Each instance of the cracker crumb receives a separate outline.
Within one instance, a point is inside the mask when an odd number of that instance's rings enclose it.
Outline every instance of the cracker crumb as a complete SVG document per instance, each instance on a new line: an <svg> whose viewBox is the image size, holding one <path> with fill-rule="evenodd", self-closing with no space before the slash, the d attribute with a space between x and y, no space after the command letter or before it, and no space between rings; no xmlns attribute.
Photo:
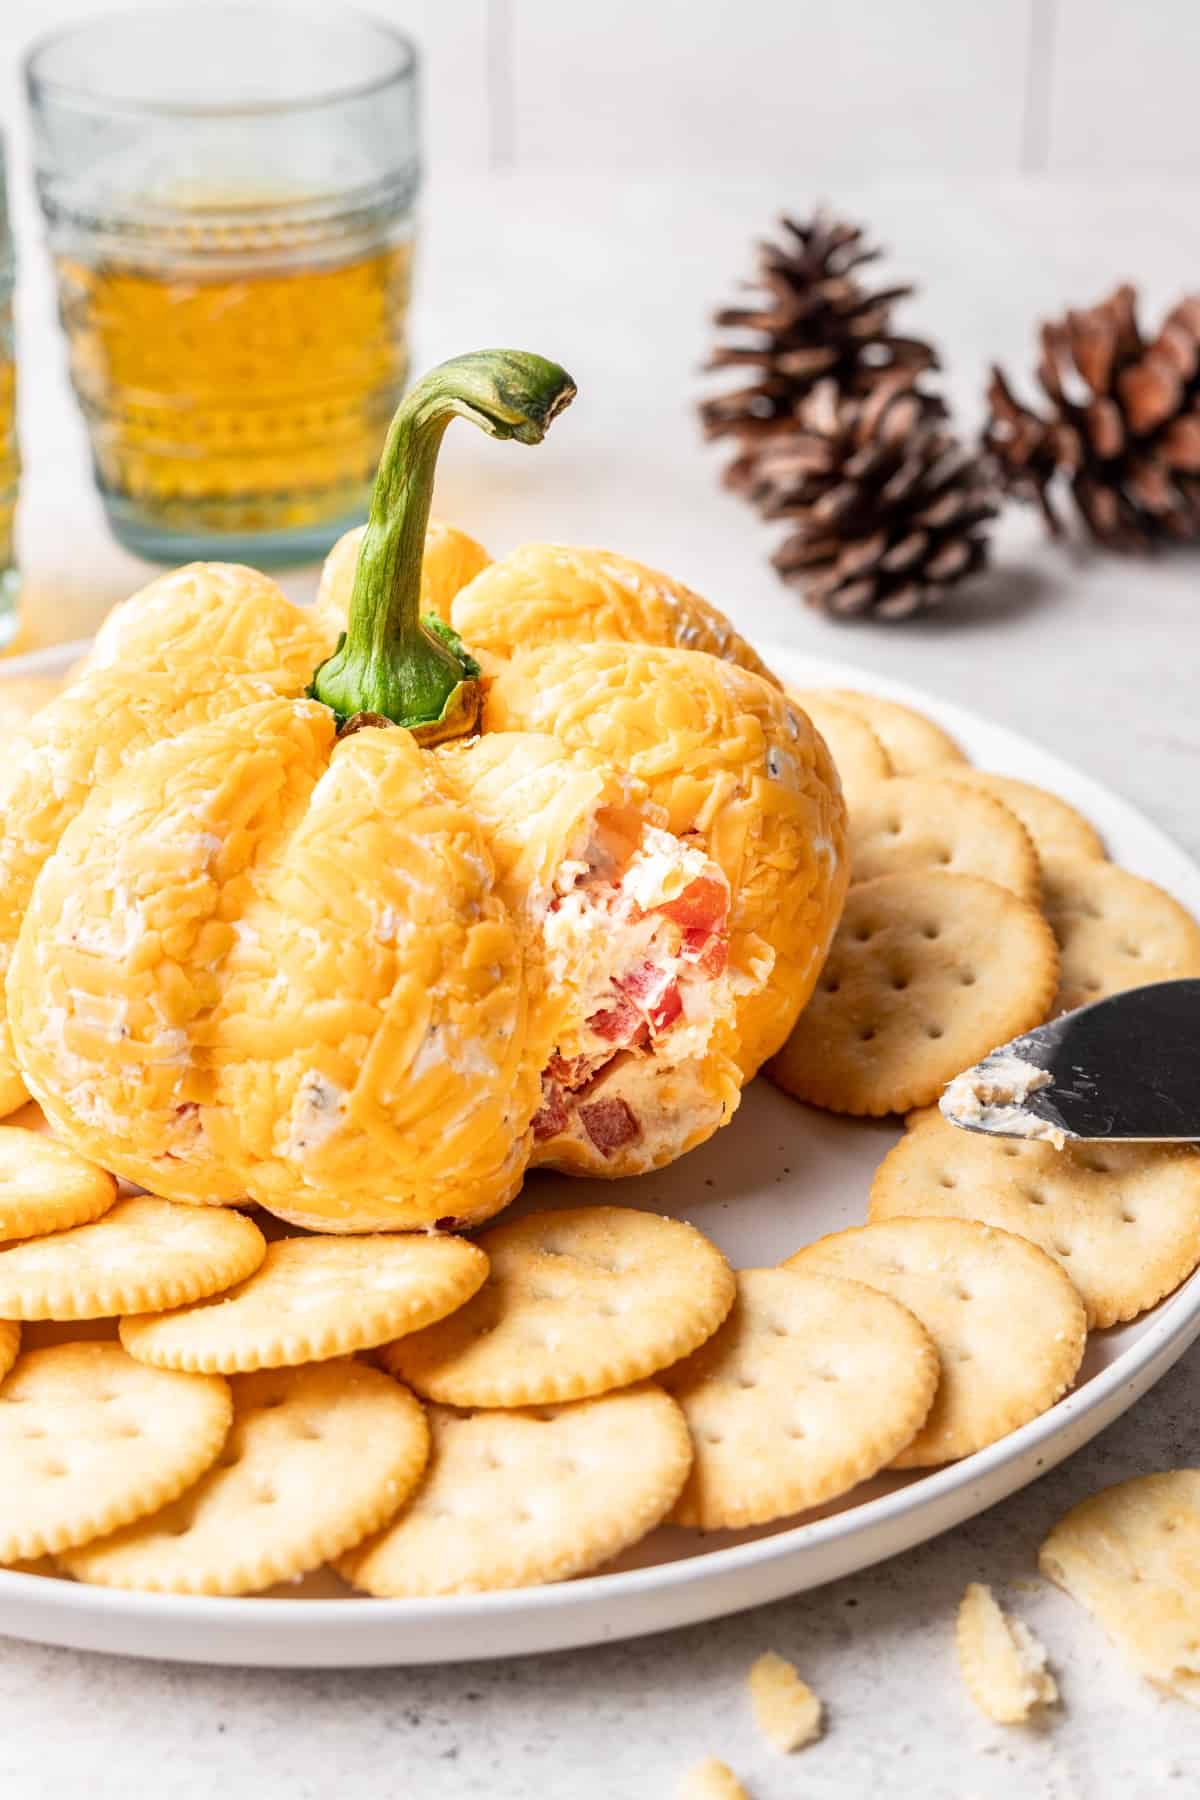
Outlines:
<svg viewBox="0 0 1200 1800"><path fill-rule="evenodd" d="M678 1800L751 1800L749 1795L727 1764L714 1757L708 1757L687 1772L678 1791Z"/></svg>
<svg viewBox="0 0 1200 1800"><path fill-rule="evenodd" d="M795 1752L816 1740L822 1732L823 1703L801 1678L793 1665L772 1650L756 1658L747 1678L755 1720L761 1732L776 1749L785 1753Z"/></svg>
<svg viewBox="0 0 1200 1800"><path fill-rule="evenodd" d="M956 1645L963 1682L978 1707L998 1724L1025 1723L1036 1709L1058 1701L1057 1685L1048 1668L1045 1650L1023 1623L1004 1613L987 1585L975 1582L968 1584L960 1604L956 1633Z"/></svg>

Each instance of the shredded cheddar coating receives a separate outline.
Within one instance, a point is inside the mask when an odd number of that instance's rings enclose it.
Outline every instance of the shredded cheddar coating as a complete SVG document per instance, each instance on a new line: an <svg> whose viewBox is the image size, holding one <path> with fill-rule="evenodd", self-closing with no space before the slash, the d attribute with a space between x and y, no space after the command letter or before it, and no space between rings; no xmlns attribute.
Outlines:
<svg viewBox="0 0 1200 1800"><path fill-rule="evenodd" d="M488 565L454 595L447 615L457 631L478 650L508 661L522 646L568 642L646 644L705 652L758 674L774 684L776 679L725 616L681 583L629 559L604 551L533 542Z"/></svg>
<svg viewBox="0 0 1200 1800"><path fill-rule="evenodd" d="M438 778L437 764L400 728L359 732L334 747L334 717L315 701L272 699L158 744L92 797L45 868L25 919L8 988L25 1077L58 1132L77 1149L169 1199L226 1203L248 1195L296 1222L333 1230L414 1226L444 1217L483 1218L505 1204L520 1184L538 1077L525 1058L526 1008L519 942L495 887L480 825Z"/></svg>
<svg viewBox="0 0 1200 1800"><path fill-rule="evenodd" d="M142 750L165 738L275 694L301 693L325 639L269 578L235 565L193 564L164 576L115 609L101 629L79 679L39 711L25 733L12 742L0 776L0 976L8 970L24 913L40 870L93 789L107 785ZM14 1111L27 1097L5 1017L0 1017L0 1114Z"/></svg>

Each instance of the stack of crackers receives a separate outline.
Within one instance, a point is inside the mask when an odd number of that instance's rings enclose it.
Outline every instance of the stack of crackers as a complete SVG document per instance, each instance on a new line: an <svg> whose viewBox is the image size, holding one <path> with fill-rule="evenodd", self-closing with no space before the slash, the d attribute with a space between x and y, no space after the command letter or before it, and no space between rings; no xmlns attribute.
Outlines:
<svg viewBox="0 0 1200 1800"><path fill-rule="evenodd" d="M878 1168L859 1226L800 1246L780 1267L735 1270L699 1231L685 1222L611 1204L530 1213L474 1235L267 1236L256 1215L121 1194L115 1180L36 1128L0 1126L0 1563L112 1586L180 1593L251 1594L329 1563L357 1590L374 1595L452 1594L559 1580L604 1566L664 1521L701 1531L758 1526L848 1498L880 1470L924 1470L978 1451L1052 1405L1075 1381L1088 1337L1153 1305L1200 1262L1200 1157L1190 1150L1002 1141L954 1131L931 1105L952 1076L1055 1011L1134 983L1200 972L1200 929L1168 895L1108 862L1093 827L1055 795L971 768L936 724L888 701L841 692L797 696L829 740L848 791L855 884L815 997L770 1074L797 1098L853 1116L907 1113L907 1132Z"/></svg>

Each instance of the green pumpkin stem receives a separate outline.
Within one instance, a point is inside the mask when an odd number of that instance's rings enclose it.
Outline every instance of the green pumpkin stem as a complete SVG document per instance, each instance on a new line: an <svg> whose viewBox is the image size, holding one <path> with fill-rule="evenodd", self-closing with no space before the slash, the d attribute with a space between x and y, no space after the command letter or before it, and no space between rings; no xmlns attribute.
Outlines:
<svg viewBox="0 0 1200 1800"><path fill-rule="evenodd" d="M341 725L359 713L374 714L406 727L427 744L469 733L476 727L480 703L479 668L450 628L436 620L422 621L419 610L422 560L438 452L445 429L455 415L468 419L493 437L531 444L540 442L553 419L575 398L575 384L562 368L530 352L480 351L440 364L417 382L401 403L393 419L375 481L349 606L348 625L335 653L317 669L309 692L335 712Z"/></svg>

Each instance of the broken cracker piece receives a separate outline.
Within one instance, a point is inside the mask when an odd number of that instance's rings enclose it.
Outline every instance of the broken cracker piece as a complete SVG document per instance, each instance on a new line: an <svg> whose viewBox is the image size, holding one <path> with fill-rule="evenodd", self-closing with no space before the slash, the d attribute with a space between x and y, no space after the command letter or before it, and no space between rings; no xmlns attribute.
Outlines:
<svg viewBox="0 0 1200 1800"><path fill-rule="evenodd" d="M758 1657L749 1671L748 1683L755 1720L761 1732L775 1748L784 1753L795 1752L816 1740L822 1732L823 1703L801 1678L793 1665L775 1652L768 1651Z"/></svg>
<svg viewBox="0 0 1200 1800"><path fill-rule="evenodd" d="M708 1757L687 1772L678 1790L678 1800L751 1800L749 1795L727 1764L714 1757Z"/></svg>
<svg viewBox="0 0 1200 1800"><path fill-rule="evenodd" d="M1109 1487L1078 1503L1059 1520L1043 1543L1039 1556L1040 1571L1082 1604L1146 1680L1196 1707L1200 1701L1200 1469L1184 1468L1136 1477Z"/></svg>
<svg viewBox="0 0 1200 1800"><path fill-rule="evenodd" d="M1046 1651L1023 1623L1004 1613L988 1586L974 1581L967 1586L959 1608L956 1630L956 1646L963 1682L976 1705L989 1717L1000 1724L1025 1723L1036 1709L1058 1701L1057 1685L1047 1666Z"/></svg>

